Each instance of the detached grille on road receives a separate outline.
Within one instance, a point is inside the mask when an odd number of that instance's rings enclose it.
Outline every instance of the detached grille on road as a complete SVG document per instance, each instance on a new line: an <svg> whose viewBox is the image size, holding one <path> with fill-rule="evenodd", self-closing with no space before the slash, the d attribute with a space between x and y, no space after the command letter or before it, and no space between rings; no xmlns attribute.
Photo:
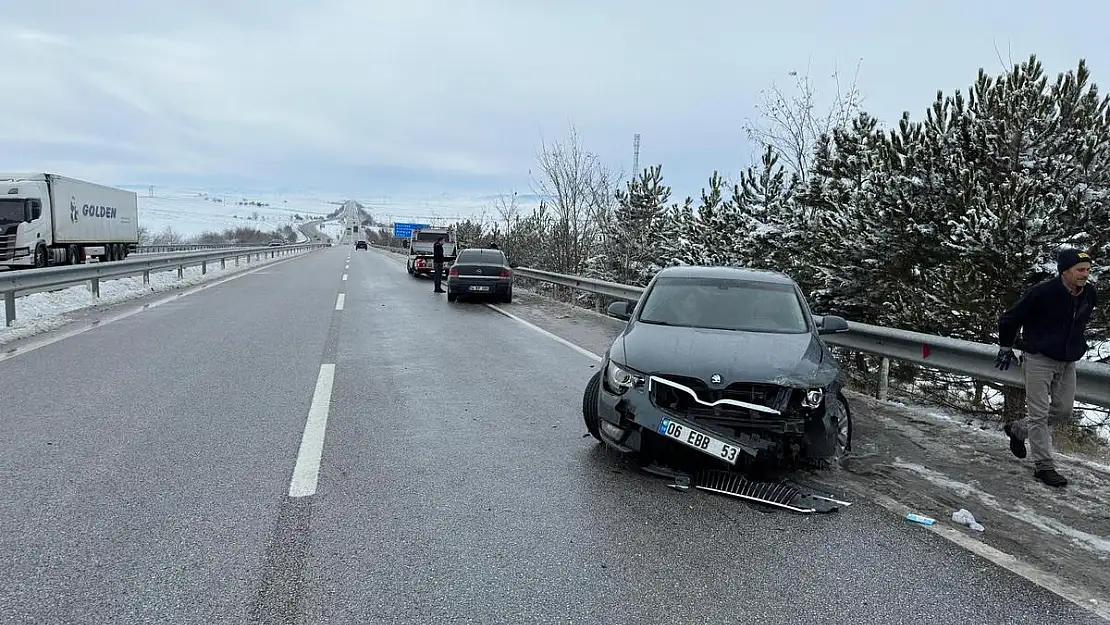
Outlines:
<svg viewBox="0 0 1110 625"><path fill-rule="evenodd" d="M797 488L780 482L754 482L739 474L720 470L706 470L699 475L695 485L700 490L733 496L802 513L827 512L835 511L841 506L848 506L850 503L818 495L808 494Z"/></svg>

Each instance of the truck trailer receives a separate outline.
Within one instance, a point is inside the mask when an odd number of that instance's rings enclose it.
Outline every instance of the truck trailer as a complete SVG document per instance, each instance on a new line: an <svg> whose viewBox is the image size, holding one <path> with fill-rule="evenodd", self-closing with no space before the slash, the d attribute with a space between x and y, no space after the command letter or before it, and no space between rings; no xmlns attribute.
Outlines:
<svg viewBox="0 0 1110 625"><path fill-rule="evenodd" d="M43 267L51 265L80 264L92 257L102 262L121 260L127 257L139 242L137 193L53 174L37 173L0 173L0 266L17 267Z"/></svg>

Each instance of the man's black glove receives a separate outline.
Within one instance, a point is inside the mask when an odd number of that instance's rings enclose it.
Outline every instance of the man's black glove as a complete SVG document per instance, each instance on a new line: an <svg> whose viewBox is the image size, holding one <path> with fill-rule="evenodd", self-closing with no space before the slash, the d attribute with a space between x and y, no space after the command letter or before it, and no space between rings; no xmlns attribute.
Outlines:
<svg viewBox="0 0 1110 625"><path fill-rule="evenodd" d="M1001 370L1008 370L1015 356L1012 348L1000 348L995 360L995 366Z"/></svg>

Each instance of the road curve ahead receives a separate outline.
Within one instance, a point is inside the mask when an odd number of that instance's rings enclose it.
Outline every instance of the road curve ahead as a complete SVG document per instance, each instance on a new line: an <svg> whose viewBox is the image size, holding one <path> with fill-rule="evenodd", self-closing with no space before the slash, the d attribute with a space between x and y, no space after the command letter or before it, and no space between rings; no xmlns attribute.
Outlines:
<svg viewBox="0 0 1110 625"><path fill-rule="evenodd" d="M1095 616L864 501L838 513L810 517L759 511L733 499L669 489L664 481L639 474L584 434L580 413L581 391L596 362L480 304L450 304L385 255L342 246L285 262L0 362L5 394L0 447L3 582L0 586L0 622L69 623L799 623L1102 623Z"/></svg>

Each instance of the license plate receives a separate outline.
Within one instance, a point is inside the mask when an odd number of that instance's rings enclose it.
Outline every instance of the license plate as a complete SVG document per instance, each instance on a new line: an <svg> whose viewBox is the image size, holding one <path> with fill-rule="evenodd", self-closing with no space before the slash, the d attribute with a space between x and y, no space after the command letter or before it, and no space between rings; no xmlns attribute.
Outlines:
<svg viewBox="0 0 1110 625"><path fill-rule="evenodd" d="M707 454L723 460L731 464L736 464L739 452L738 448L689 426L664 417L658 429L658 433Z"/></svg>
<svg viewBox="0 0 1110 625"><path fill-rule="evenodd" d="M486 292L490 290L490 286L481 285L479 286L470 286L469 289L471 291Z"/></svg>

